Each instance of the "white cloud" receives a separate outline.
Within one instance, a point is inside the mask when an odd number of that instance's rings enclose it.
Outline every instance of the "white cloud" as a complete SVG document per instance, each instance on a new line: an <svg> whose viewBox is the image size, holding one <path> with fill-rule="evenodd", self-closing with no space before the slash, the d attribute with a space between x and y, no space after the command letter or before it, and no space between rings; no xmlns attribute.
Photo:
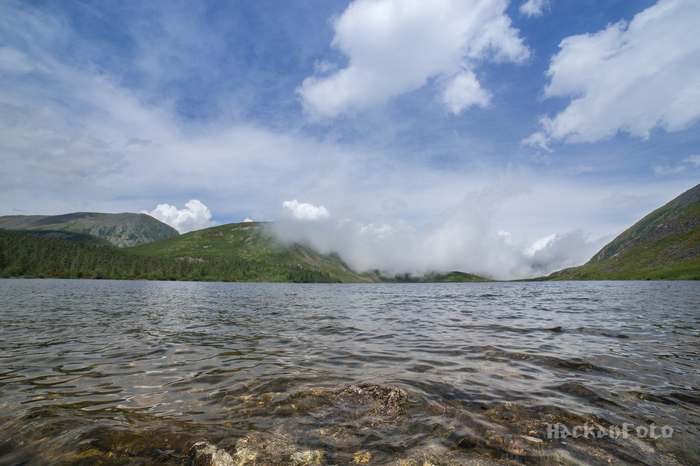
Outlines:
<svg viewBox="0 0 700 466"><path fill-rule="evenodd" d="M362 226L359 230L361 234L366 235L372 235L377 238L381 239L392 236L396 232L396 228L389 223L383 222L375 222L367 225Z"/></svg>
<svg viewBox="0 0 700 466"><path fill-rule="evenodd" d="M533 243L503 231L493 232L494 221L502 204L519 196L524 190L512 178L505 177L483 191L467 195L464 200L421 228L416 228L399 219L384 219L367 224L357 219L345 218L318 223L302 222L282 218L272 224L272 229L283 242L306 244L324 254L337 253L353 269L361 271L378 269L390 275L406 273L420 275L433 271L463 271L501 279L532 277L549 273L555 270L584 263L610 238L592 240L580 232L550 235Z"/></svg>
<svg viewBox="0 0 700 466"><path fill-rule="evenodd" d="M314 117L334 117L382 103L393 97L420 88L432 77L442 77L446 90L443 100L450 110L456 113L471 105L487 105L488 93L481 88L472 70L478 62L486 59L521 62L529 56L529 51L505 14L507 0L434 0L430 2L419 0L355 0L334 22L335 36L331 45L349 58L348 66L328 76L308 77L297 91L301 96L305 110Z"/></svg>
<svg viewBox="0 0 700 466"><path fill-rule="evenodd" d="M527 0L521 5L519 10L521 14L529 17L533 17L542 16L544 8L549 6L549 0Z"/></svg>
<svg viewBox="0 0 700 466"><path fill-rule="evenodd" d="M160 204L152 211L141 211L173 227L181 233L185 233L191 231L210 227L216 225L211 219L212 215L208 207L198 200L193 199L186 203L184 209L178 209L174 206L167 204Z"/></svg>
<svg viewBox="0 0 700 466"><path fill-rule="evenodd" d="M295 199L293 200L283 202L283 207L289 211L294 219L305 221L313 221L328 218L330 214L328 210L323 206L317 207L308 203L300 203Z"/></svg>
<svg viewBox="0 0 700 466"><path fill-rule="evenodd" d="M700 119L700 27L700 3L695 0L661 0L655 5L637 14L631 22L620 21L595 34L586 34L567 37L560 44L560 52L552 58L547 74L550 80L544 91L544 97L573 97L567 108L553 117L546 116L541 119L542 130L522 142L544 148L548 139L571 143L592 142L611 137L620 130L641 138L648 138L652 130L659 128L672 132L684 129Z"/></svg>
<svg viewBox="0 0 700 466"><path fill-rule="evenodd" d="M586 262L606 244L613 238L609 236L592 239L578 230L561 235L555 234L536 241L525 253L528 259L526 263L532 270L547 274L559 269L580 265Z"/></svg>
<svg viewBox="0 0 700 466"><path fill-rule="evenodd" d="M689 164L691 164L695 167L700 167L700 155L691 155L682 160L682 162Z"/></svg>
<svg viewBox="0 0 700 466"><path fill-rule="evenodd" d="M453 78L451 83L447 87L444 93L443 101L452 113L459 114L464 109L474 105L478 105L482 107L488 106L490 99L490 94L480 87L480 83L477 80L475 74L471 71L464 71Z"/></svg>
<svg viewBox="0 0 700 466"><path fill-rule="evenodd" d="M549 146L549 139L544 132L536 132L521 141L521 145L528 145L534 147L539 148L551 153L553 151Z"/></svg>
<svg viewBox="0 0 700 466"><path fill-rule="evenodd" d="M658 165L653 167L654 172L658 175L672 175L681 173L685 171L687 167L682 165L678 165L674 167L668 166L660 166Z"/></svg>
<svg viewBox="0 0 700 466"><path fill-rule="evenodd" d="M529 257L533 257L537 252L544 250L554 241L557 236L555 233L546 237L541 238L534 242L530 248L526 249L525 255Z"/></svg>
<svg viewBox="0 0 700 466"><path fill-rule="evenodd" d="M697 169L700 165L700 155L691 155L681 160L679 164L675 166L663 165L657 165L653 166L653 171L658 175L672 175L682 173L688 170Z"/></svg>

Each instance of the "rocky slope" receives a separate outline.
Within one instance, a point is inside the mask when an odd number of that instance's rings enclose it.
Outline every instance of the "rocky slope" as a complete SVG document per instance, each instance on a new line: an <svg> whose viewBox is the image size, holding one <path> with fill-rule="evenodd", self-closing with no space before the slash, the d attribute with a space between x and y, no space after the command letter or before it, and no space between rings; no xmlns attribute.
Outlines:
<svg viewBox="0 0 700 466"><path fill-rule="evenodd" d="M0 228L11 230L52 231L61 231L91 235L102 238L119 247L125 247L138 245L172 237L180 235L174 228L145 214L127 213L110 214L106 213L77 212L62 215L50 216L35 215L27 216L21 215L0 217Z"/></svg>

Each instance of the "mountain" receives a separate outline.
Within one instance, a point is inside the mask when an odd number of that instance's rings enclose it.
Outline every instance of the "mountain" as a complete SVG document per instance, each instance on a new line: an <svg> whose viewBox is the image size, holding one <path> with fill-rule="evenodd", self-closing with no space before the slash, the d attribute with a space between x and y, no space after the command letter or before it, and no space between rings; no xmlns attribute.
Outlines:
<svg viewBox="0 0 700 466"><path fill-rule="evenodd" d="M298 264L250 259L243 259L239 257L213 254L206 258L193 256L167 257L134 253L132 248L119 248L102 239L89 235L67 232L0 229L0 278L69 278L216 281L255 282L340 282L339 276L332 276L322 267L311 268L308 264ZM359 277L349 276L344 281L360 281Z"/></svg>
<svg viewBox="0 0 700 466"><path fill-rule="evenodd" d="M100 214L73 214L58 217L65 222L56 222L56 217L0 217L0 278L18 277L33 278L84 278L264 282L427 282L483 281L482 278L459 272L429 274L423 277L397 276L393 278L383 277L378 272L358 273L351 270L335 255L323 255L304 245L282 243L275 238L268 223L254 222L227 224L141 244L133 247L118 248L103 239L88 234L71 232L68 228L86 227L86 217L90 220L91 231L106 234L97 226L104 226L104 222L98 222ZM115 231L126 230L126 226L117 224Z"/></svg>
<svg viewBox="0 0 700 466"><path fill-rule="evenodd" d="M204 261L223 258L268 263L284 268L292 267L300 269L326 273L334 280L345 282L470 282L487 280L477 276L460 272L440 273L434 272L421 277L415 277L408 275L398 275L394 277L381 276L379 271L364 273L357 273L348 268L337 255L323 255L306 246L298 244L290 245L278 241L271 232L269 223L261 222L246 222L218 226L181 235L177 237L139 246L129 250L135 253L149 256Z"/></svg>
<svg viewBox="0 0 700 466"><path fill-rule="evenodd" d="M253 262L273 266L282 270L296 270L327 274L333 281L352 282L368 282L379 281L378 275L371 273L358 274L349 269L336 255L322 255L303 245L287 245L276 240L263 221L228 224L191 232L175 237L137 246L129 249L133 254L154 257L203 262L219 260L232 260Z"/></svg>
<svg viewBox="0 0 700 466"><path fill-rule="evenodd" d="M697 185L648 215L618 236L595 255L584 265L555 272L546 278L568 280L587 279L700 279L700 185Z"/></svg>
<svg viewBox="0 0 700 466"><path fill-rule="evenodd" d="M102 238L119 247L128 247L172 237L180 235L174 228L145 214L127 213L110 214L100 213L79 212L53 216L45 216L37 215L25 216L21 215L0 217L0 228L11 230L53 231L56 232L60 231L91 235Z"/></svg>

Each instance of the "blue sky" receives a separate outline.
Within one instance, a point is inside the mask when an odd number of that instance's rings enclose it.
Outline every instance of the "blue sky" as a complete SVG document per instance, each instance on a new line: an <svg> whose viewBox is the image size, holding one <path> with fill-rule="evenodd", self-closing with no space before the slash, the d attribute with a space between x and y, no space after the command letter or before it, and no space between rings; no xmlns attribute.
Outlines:
<svg viewBox="0 0 700 466"><path fill-rule="evenodd" d="M308 243L326 252L337 251L354 267L413 272L456 269L503 278L531 276L584 262L604 243L649 212L700 181L700 3L692 0L633 1L415 0L176 2L7 1L0 3L0 214L56 214L76 211L149 212L183 231L247 219L275 220L280 237Z"/></svg>

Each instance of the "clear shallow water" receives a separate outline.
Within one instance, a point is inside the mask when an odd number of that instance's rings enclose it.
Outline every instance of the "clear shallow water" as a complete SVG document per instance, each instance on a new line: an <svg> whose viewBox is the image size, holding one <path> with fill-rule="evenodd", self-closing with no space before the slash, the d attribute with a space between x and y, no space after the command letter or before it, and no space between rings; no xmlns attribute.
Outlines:
<svg viewBox="0 0 700 466"><path fill-rule="evenodd" d="M188 450L197 440L208 440L229 451L242 465L244 445L259 445L253 464L299 463L308 451L324 464L597 464L700 464L700 282L625 282L318 285L48 280L0 280L0 464L184 464ZM377 400L351 395L376 384L405 390L408 402L399 409L386 408ZM626 427L628 435L615 435L615 427ZM654 423L657 439L644 432ZM673 428L672 435L662 436L660 427ZM586 424L596 436L582 434Z"/></svg>

